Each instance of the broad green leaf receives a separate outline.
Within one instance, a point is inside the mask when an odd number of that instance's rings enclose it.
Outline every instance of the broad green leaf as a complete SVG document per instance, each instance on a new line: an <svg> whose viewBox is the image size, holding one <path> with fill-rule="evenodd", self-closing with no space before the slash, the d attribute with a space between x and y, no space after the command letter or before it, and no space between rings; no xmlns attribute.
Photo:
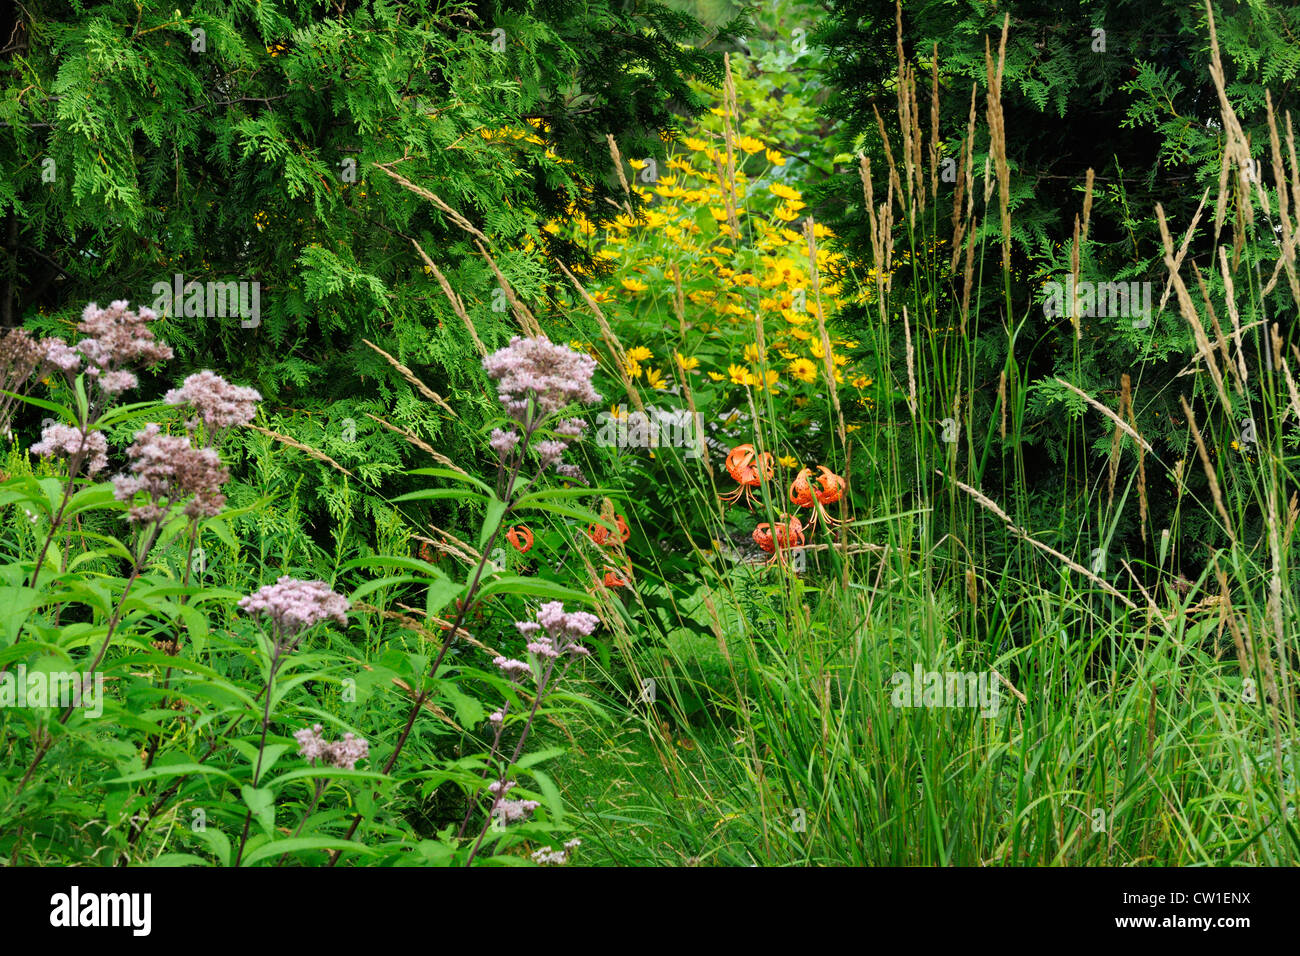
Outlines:
<svg viewBox="0 0 1300 956"><path fill-rule="evenodd" d="M157 766L105 781L105 785L127 784L178 776L197 775L210 775L222 778L233 784L237 781L231 774L212 766L190 762L186 763Z"/></svg>
<svg viewBox="0 0 1300 956"><path fill-rule="evenodd" d="M478 488L486 495L493 495L493 489L486 483L470 475L444 468L424 468L411 470L405 473L411 475L425 475L444 478L452 480L471 484Z"/></svg>
<svg viewBox="0 0 1300 956"><path fill-rule="evenodd" d="M222 866L230 866L232 859L232 846L229 838L218 826L206 827L202 829L195 831L195 835L206 842Z"/></svg>
<svg viewBox="0 0 1300 956"><path fill-rule="evenodd" d="M9 646L15 642L22 627L33 609L40 601L41 591L23 586L18 587L0 587L0 646Z"/></svg>
<svg viewBox="0 0 1300 956"><path fill-rule="evenodd" d="M554 582L538 577L500 576L490 581L479 590L477 597L482 599L498 593L521 594L547 598L564 601L572 601L596 607L596 602L593 596L585 592L566 587Z"/></svg>
<svg viewBox="0 0 1300 956"><path fill-rule="evenodd" d="M497 529L506 508L506 503L493 496L488 504L479 539L478 546L481 551L487 544L492 535Z"/></svg>
<svg viewBox="0 0 1300 956"><path fill-rule="evenodd" d="M194 854L182 853L166 853L144 863L145 866L158 867L199 866L208 867L212 866L210 862Z"/></svg>
<svg viewBox="0 0 1300 956"><path fill-rule="evenodd" d="M392 503L426 500L453 499L467 501L483 502L488 500L487 496L475 492L471 492L461 489L428 489L408 493L392 499Z"/></svg>
<svg viewBox="0 0 1300 956"><path fill-rule="evenodd" d="M249 785L243 785L240 789L244 802L252 812L264 830L268 832L273 832L275 820L275 798L272 790L265 787L255 788Z"/></svg>
<svg viewBox="0 0 1300 956"><path fill-rule="evenodd" d="M369 856L376 852L364 844L339 838L317 837L298 837L268 843L245 856L242 862L246 865L252 865L273 856L277 857L286 853L293 853L303 850L324 850L341 849Z"/></svg>

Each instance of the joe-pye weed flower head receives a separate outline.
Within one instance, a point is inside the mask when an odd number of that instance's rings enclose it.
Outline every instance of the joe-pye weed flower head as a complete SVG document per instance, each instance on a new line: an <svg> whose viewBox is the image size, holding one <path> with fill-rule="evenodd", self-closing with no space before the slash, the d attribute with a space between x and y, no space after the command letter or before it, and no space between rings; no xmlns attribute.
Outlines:
<svg viewBox="0 0 1300 956"><path fill-rule="evenodd" d="M248 424L256 416L256 404L261 401L261 394L252 388L233 385L208 369L186 377L180 388L169 390L163 398L166 403L172 405L188 404L197 414L197 419L191 419L186 425L192 430L200 419L210 433L217 432L234 425Z"/></svg>
<svg viewBox="0 0 1300 956"><path fill-rule="evenodd" d="M240 608L250 614L264 614L274 622L281 643L296 636L302 631L321 621L332 618L342 625L347 623L346 615L350 605L346 598L332 591L324 582L300 580L284 575L273 585L267 585L237 602Z"/></svg>
<svg viewBox="0 0 1300 956"><path fill-rule="evenodd" d="M144 492L150 498L146 504L133 506L127 516L132 523L148 523L162 520L171 506L187 498L191 498L183 510L185 515L193 518L217 515L226 501L219 488L230 478L216 452L209 448L195 449L187 437L163 434L155 422L135 434L135 441L127 450L130 461L129 474L113 478L114 495L119 501L132 502L138 493Z"/></svg>
<svg viewBox="0 0 1300 956"><path fill-rule="evenodd" d="M93 475L107 466L107 442L103 433L97 431L87 432L77 427L59 423L51 423L44 427L40 441L30 447L31 453L44 457L64 457L74 462L84 458L86 462L85 468L88 475Z"/></svg>
<svg viewBox="0 0 1300 956"><path fill-rule="evenodd" d="M368 757L368 741L348 732L339 741L329 742L324 739L322 725L318 723L309 728L303 728L294 733L294 737L300 746L299 755L313 762L318 760L326 766L352 770L358 761Z"/></svg>
<svg viewBox="0 0 1300 956"><path fill-rule="evenodd" d="M127 366L151 367L172 358L174 353L168 345L156 340L148 323L157 319L156 313L146 307L131 311L126 300L116 300L102 310L94 301L85 308L77 330L85 336L69 349L58 339L50 340L46 350L46 361L70 374L77 372L76 352L85 361L85 374L97 382L99 389L106 395L112 397L138 384L136 376Z"/></svg>
<svg viewBox="0 0 1300 956"><path fill-rule="evenodd" d="M486 373L497 383L498 397L506 412L523 430L526 444L544 420L573 404L590 404L601 400L591 384L597 363L589 356L543 337L525 338L516 336L503 348L482 359ZM574 417L557 422L553 437L533 444L543 469L553 467L564 477L579 480L582 476L576 466L562 462L561 457L571 442L583 433L587 424ZM490 446L496 452L503 466L510 460L520 444L520 433L497 428L492 431Z"/></svg>

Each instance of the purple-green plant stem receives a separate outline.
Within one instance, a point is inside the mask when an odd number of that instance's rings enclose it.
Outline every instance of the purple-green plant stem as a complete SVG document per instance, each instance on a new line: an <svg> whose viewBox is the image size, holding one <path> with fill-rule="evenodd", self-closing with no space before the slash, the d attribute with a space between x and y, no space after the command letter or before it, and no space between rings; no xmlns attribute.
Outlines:
<svg viewBox="0 0 1300 956"><path fill-rule="evenodd" d="M550 686L550 680L559 658L551 658L541 680L519 739L509 761L503 767L498 777L498 783L505 784L505 777L509 767L517 761L525 744L545 693ZM478 851L491 825L492 815L490 809L483 826L463 865L469 867ZM496 794L493 809L504 795L504 790ZM561 677L567 672L570 661L566 665Z"/></svg>
<svg viewBox="0 0 1300 956"><path fill-rule="evenodd" d="M259 781L266 740L269 729L273 682L277 671L286 654L292 652L301 640L301 635L291 647L286 648L280 626L276 625L273 634L274 649L268 672L260 738L257 758L252 779L252 786L255 790ZM251 806L245 815L239 847L233 864L234 868L239 866L249 833L252 811Z"/></svg>
<svg viewBox="0 0 1300 956"><path fill-rule="evenodd" d="M463 622L475 605L476 595L493 546L512 511L514 488L532 436L540 424L540 420L534 420L531 404L528 418L504 492L506 506L482 551L463 601L429 673L429 680L434 679L446 654L454 642ZM416 696L396 745L381 772L387 775L395 764L412 730L420 709L430 693L430 688L423 688ZM350 841L360 823L362 814L356 813L344 838ZM335 866L342 853L342 847L332 852L329 866Z"/></svg>

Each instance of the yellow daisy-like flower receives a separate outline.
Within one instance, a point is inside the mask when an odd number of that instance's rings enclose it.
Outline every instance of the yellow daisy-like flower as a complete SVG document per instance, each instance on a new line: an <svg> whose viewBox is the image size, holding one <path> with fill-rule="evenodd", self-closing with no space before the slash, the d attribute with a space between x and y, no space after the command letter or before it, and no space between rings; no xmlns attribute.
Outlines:
<svg viewBox="0 0 1300 956"><path fill-rule="evenodd" d="M680 368L684 371L690 371L696 369L699 365L699 359L696 357L688 357L679 352L675 352L676 359Z"/></svg>
<svg viewBox="0 0 1300 956"><path fill-rule="evenodd" d="M766 146L762 141L756 138L747 136L741 136L736 140L736 145L745 152L752 155L765 150Z"/></svg>
<svg viewBox="0 0 1300 956"><path fill-rule="evenodd" d="M722 374L714 371L710 371L706 373L712 381L718 382L722 381L727 377Z"/></svg>
<svg viewBox="0 0 1300 956"><path fill-rule="evenodd" d="M768 188L771 193L781 199L786 200L792 203L801 200L802 197L800 192L782 183L778 182L770 184Z"/></svg>
<svg viewBox="0 0 1300 956"><path fill-rule="evenodd" d="M647 385L656 390L663 390L667 388L667 384L661 371L652 367L646 369L645 376Z"/></svg>
<svg viewBox="0 0 1300 956"><path fill-rule="evenodd" d="M640 362L648 360L652 357L653 353L648 347L642 346L636 346L627 350L627 356L629 360Z"/></svg>
<svg viewBox="0 0 1300 956"><path fill-rule="evenodd" d="M777 386L779 381L779 373L775 370L770 369L765 373L766 386L771 394L778 394ZM763 380L756 374L751 374L752 384L758 384Z"/></svg>
<svg viewBox="0 0 1300 956"><path fill-rule="evenodd" d="M736 385L746 385L751 384L751 377L749 372L744 366L732 364L728 366L728 374L732 383Z"/></svg>
<svg viewBox="0 0 1300 956"><path fill-rule="evenodd" d="M873 384L873 380L869 377L864 375L859 375L854 378L851 383L856 388L861 389L865 389L869 387Z"/></svg>
<svg viewBox="0 0 1300 956"><path fill-rule="evenodd" d="M761 354L756 344L751 343L744 346L744 356L746 361L752 364L756 364L760 362Z"/></svg>
<svg viewBox="0 0 1300 956"><path fill-rule="evenodd" d="M725 209L717 207L710 207L709 211L714 220L718 222L726 222L728 219L728 214Z"/></svg>
<svg viewBox="0 0 1300 956"><path fill-rule="evenodd" d="M647 291L648 285L640 280L624 278L620 280L623 288L632 293L637 294Z"/></svg>
<svg viewBox="0 0 1300 956"><path fill-rule="evenodd" d="M784 222L792 222L798 218L798 208L793 208L790 204L785 204L775 209L775 215Z"/></svg>
<svg viewBox="0 0 1300 956"><path fill-rule="evenodd" d="M778 152L771 149L766 149L765 156L769 163L776 166L783 166L785 163L785 158Z"/></svg>
<svg viewBox="0 0 1300 956"><path fill-rule="evenodd" d="M789 369L791 375L795 378L806 383L813 383L816 379L817 369L815 364L810 359L799 357L790 362Z"/></svg>
<svg viewBox="0 0 1300 956"><path fill-rule="evenodd" d="M617 419L626 418L628 414L625 407L621 407L616 404L610 407L610 413L612 418Z"/></svg>
<svg viewBox="0 0 1300 956"><path fill-rule="evenodd" d="M799 461L793 456L786 455L778 458L778 462L784 467L794 469L799 467Z"/></svg>
<svg viewBox="0 0 1300 956"><path fill-rule="evenodd" d="M641 375L642 369L640 363L633 359L629 359L625 366L625 370L629 378L636 379Z"/></svg>

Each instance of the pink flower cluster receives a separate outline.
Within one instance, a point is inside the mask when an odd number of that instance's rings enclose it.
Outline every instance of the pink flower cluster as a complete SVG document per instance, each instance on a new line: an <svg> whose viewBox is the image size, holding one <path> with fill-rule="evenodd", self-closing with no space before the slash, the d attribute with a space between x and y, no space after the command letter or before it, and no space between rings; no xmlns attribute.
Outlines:
<svg viewBox="0 0 1300 956"><path fill-rule="evenodd" d="M497 382L498 396L508 415L531 433L540 420L574 403L589 404L600 401L600 396L591 385L596 364L593 358L566 346L554 344L544 337L526 338L515 336L507 346L484 358L483 365L489 376ZM577 480L582 478L577 466L562 463L560 459L568 444L583 433L587 425L579 419L570 418L562 421L555 428L556 437L539 442L534 446L543 468L554 466L561 475ZM504 466L519 444L520 435L512 430L494 429L489 443ZM536 404L536 417L530 421L527 416L530 400Z"/></svg>
<svg viewBox="0 0 1300 956"><path fill-rule="evenodd" d="M498 397L512 418L523 424L530 397L535 400L539 414L543 416L555 413L572 403L590 404L601 400L591 383L597 365L594 359L565 345L555 344L545 337L527 338L516 336L503 348L483 359L483 365L489 376L497 382Z"/></svg>
<svg viewBox="0 0 1300 956"><path fill-rule="evenodd" d="M569 862L569 854L581 844L581 840L576 838L564 843L561 850L553 850L550 845L541 848L531 854L531 859L539 865L563 865Z"/></svg>
<svg viewBox="0 0 1300 956"><path fill-rule="evenodd" d="M505 795L517 785L514 781L508 781L496 780L489 784L487 789L495 798L490 814L496 817L501 825L523 819L527 817L540 806L539 802L532 800L510 800L504 799Z"/></svg>
<svg viewBox="0 0 1300 956"><path fill-rule="evenodd" d="M577 639L590 636L599 624L599 618L595 615L584 611L565 612L561 602L553 601L542 605L537 612L536 622L517 622L516 626L525 637L536 634L539 629L544 629L546 633L537 637L528 643L527 649L541 657L553 659L566 652L576 656L588 656L590 652L578 643Z"/></svg>
<svg viewBox="0 0 1300 956"><path fill-rule="evenodd" d="M61 456L73 460L83 456L87 457L86 472L90 476L107 467L107 442L102 432L95 431L88 433L79 428L60 423L52 423L44 427L40 442L31 445L30 452L42 457Z"/></svg>
<svg viewBox="0 0 1300 956"><path fill-rule="evenodd" d="M127 450L130 461L130 474L113 477L114 495L119 501L131 502L139 492L145 492L150 500L147 504L131 507L128 519L136 524L163 520L171 506L188 497L192 498L182 511L188 517L212 516L219 513L226 500L219 488L230 478L216 452L210 448L194 449L187 437L162 434L157 423L150 423L135 435L135 441Z"/></svg>
<svg viewBox="0 0 1300 956"><path fill-rule="evenodd" d="M517 446L519 441L519 434L513 431L506 431L499 428L493 428L489 445L498 455L503 462Z"/></svg>
<svg viewBox="0 0 1300 956"><path fill-rule="evenodd" d="M368 757L368 741L347 732L340 741L328 742L324 739L322 725L318 723L310 728L304 728L294 733L295 740L300 744L299 755L313 762L319 760L327 766L353 770L357 762Z"/></svg>
<svg viewBox="0 0 1300 956"><path fill-rule="evenodd" d="M516 680L525 675L530 673L531 669L527 663L514 659L508 659L503 656L498 656L493 659L493 664L499 668L506 676Z"/></svg>
<svg viewBox="0 0 1300 956"><path fill-rule="evenodd" d="M48 366L66 373L74 373L80 369L82 359L61 337L52 337L41 340L42 358Z"/></svg>
<svg viewBox="0 0 1300 956"><path fill-rule="evenodd" d="M279 578L276 584L264 586L254 593L241 599L237 605L249 614L263 613L272 619L282 640L295 636L302 630L330 617L341 624L347 624L346 614L350 607L348 600L330 589L324 582L299 580L286 575Z"/></svg>
<svg viewBox="0 0 1300 956"><path fill-rule="evenodd" d="M256 403L262 400L260 393L251 388L232 385L223 378L208 369L186 377L181 388L169 390L163 398L166 403L172 405L188 404L195 410L210 433L235 425L241 425L252 421L256 414ZM193 430L196 421L192 420L186 424Z"/></svg>
<svg viewBox="0 0 1300 956"><path fill-rule="evenodd" d="M173 357L173 351L169 346L156 340L147 323L156 319L156 313L146 307L135 312L129 311L127 300L116 300L103 310L94 302L87 305L77 328L84 337L70 347L61 338L49 338L42 343L44 361L51 367L69 375L76 374L84 360L86 374L97 382L99 388L105 395L114 396L139 384L136 375L125 367L131 365L152 366Z"/></svg>
<svg viewBox="0 0 1300 956"><path fill-rule="evenodd" d="M502 825L525 819L533 813L541 804L537 801L531 800L498 800L490 812L495 816Z"/></svg>
<svg viewBox="0 0 1300 956"><path fill-rule="evenodd" d="M590 636L599 624L599 618L595 615L585 611L565 612L561 602L553 601L542 605L537 612L537 621L554 639L586 637Z"/></svg>
<svg viewBox="0 0 1300 956"><path fill-rule="evenodd" d="M537 620L516 622L515 626L521 635L528 640L525 649L541 658L552 661L567 653L576 656L589 656L589 650L577 643L577 638L590 636L599 623L599 617L590 613L580 611L565 613L562 602L554 601L543 604L536 614ZM525 662L498 656L492 662L509 677L516 680L532 670Z"/></svg>

